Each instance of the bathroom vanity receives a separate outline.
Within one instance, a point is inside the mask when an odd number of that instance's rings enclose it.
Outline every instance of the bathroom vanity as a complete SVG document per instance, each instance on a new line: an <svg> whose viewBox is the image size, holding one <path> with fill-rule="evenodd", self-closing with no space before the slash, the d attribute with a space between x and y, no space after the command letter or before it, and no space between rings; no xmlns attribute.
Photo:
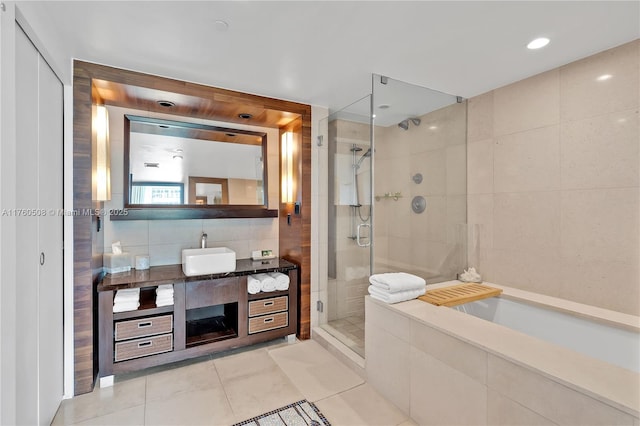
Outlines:
<svg viewBox="0 0 640 426"><path fill-rule="evenodd" d="M145 270L106 275L98 285L99 345L99 374L101 387L112 385L114 374L129 372L287 336L295 336L297 331L298 289L298 266L281 258L264 261L253 261L249 259L238 259L234 272L187 277L183 274L181 265L158 266ZM247 275L268 272L280 272L290 276L289 290L249 294L247 290ZM140 287L140 305L137 310L113 313L115 291ZM156 290L159 285L173 285L173 305L156 306Z"/></svg>

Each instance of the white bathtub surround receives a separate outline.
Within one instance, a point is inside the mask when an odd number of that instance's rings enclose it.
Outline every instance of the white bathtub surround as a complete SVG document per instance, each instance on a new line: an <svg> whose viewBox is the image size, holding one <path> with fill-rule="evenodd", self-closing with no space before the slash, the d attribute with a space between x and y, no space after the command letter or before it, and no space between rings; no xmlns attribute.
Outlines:
<svg viewBox="0 0 640 426"><path fill-rule="evenodd" d="M598 424L603 425L618 424L637 425L640 417L640 374L627 370L446 307L438 307L416 300L390 305L385 304L368 297L366 301L366 369L368 382L418 423L427 425L456 424ZM548 303L550 309L574 310L578 316L596 318L607 323L619 323L623 328L640 330L640 320L636 317L546 296L535 295L502 286L504 298L530 296L534 303ZM458 281L441 284L453 285Z"/></svg>

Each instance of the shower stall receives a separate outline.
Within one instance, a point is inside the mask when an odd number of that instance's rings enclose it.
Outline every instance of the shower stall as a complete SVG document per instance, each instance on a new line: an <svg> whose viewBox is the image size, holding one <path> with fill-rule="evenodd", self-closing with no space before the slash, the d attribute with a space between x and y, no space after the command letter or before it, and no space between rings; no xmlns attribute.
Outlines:
<svg viewBox="0 0 640 426"><path fill-rule="evenodd" d="M364 296L368 294L368 277L374 273L405 271L422 277L430 283L453 279L467 265L466 183L466 101L458 97L378 75L373 75L371 94L322 120L319 127L326 133L321 135L327 146L327 236L326 299L319 325L360 356L364 357Z"/></svg>

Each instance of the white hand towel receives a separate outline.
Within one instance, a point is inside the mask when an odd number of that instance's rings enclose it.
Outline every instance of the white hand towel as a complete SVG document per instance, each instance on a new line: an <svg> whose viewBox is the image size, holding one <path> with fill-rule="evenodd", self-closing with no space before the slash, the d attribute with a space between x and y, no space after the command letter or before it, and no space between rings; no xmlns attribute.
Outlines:
<svg viewBox="0 0 640 426"><path fill-rule="evenodd" d="M174 300L172 296L171 297L157 298L156 299L156 307L167 306L172 305L174 304Z"/></svg>
<svg viewBox="0 0 640 426"><path fill-rule="evenodd" d="M114 298L114 303L127 302L138 302L139 300L140 288L135 288L133 289L128 289L118 290Z"/></svg>
<svg viewBox="0 0 640 426"><path fill-rule="evenodd" d="M173 294L174 290L173 285L171 284L164 284L166 285L161 285L157 287L156 292L158 294L163 293L168 293Z"/></svg>
<svg viewBox="0 0 640 426"><path fill-rule="evenodd" d="M371 284L383 290L393 293L409 290L415 290L423 288L426 286L426 282L423 278L410 274L402 272L395 273L391 273L375 274L369 277L369 281Z"/></svg>
<svg viewBox="0 0 640 426"><path fill-rule="evenodd" d="M276 287L276 280L270 276L265 273L260 273L262 274L255 274L254 277L260 280L261 286L261 290L265 292L275 291Z"/></svg>
<svg viewBox="0 0 640 426"><path fill-rule="evenodd" d="M387 292L382 290L372 285L368 287L368 291L372 298L374 298L390 304L401 302L414 299L426 293L426 287L421 289L409 290L392 293Z"/></svg>
<svg viewBox="0 0 640 426"><path fill-rule="evenodd" d="M277 272L272 272L267 274L276 280L275 290L282 291L288 290L290 283L290 279L288 275L283 273Z"/></svg>
<svg viewBox="0 0 640 426"><path fill-rule="evenodd" d="M120 312L137 310L139 306L139 302L136 301L132 303L131 302L114 304L113 308L113 312L115 313Z"/></svg>
<svg viewBox="0 0 640 426"><path fill-rule="evenodd" d="M260 292L262 288L262 286L260 280L253 275L249 275L247 278L247 285L248 293L251 294L256 294Z"/></svg>

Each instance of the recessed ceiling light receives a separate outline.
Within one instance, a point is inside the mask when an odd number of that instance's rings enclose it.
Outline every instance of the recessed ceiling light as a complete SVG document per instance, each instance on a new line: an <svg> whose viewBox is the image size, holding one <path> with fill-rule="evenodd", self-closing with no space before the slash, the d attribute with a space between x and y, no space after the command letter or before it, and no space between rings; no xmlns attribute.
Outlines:
<svg viewBox="0 0 640 426"><path fill-rule="evenodd" d="M229 25L226 21L222 20L215 20L213 25L216 30L220 32L224 32L228 31L229 27Z"/></svg>
<svg viewBox="0 0 640 426"><path fill-rule="evenodd" d="M533 50L541 48L547 45L550 41L549 39L544 37L540 37L533 40L529 43L528 42L527 48Z"/></svg>
<svg viewBox="0 0 640 426"><path fill-rule="evenodd" d="M170 108L175 106L175 103L171 101L165 100L160 100L156 102L163 107Z"/></svg>
<svg viewBox="0 0 640 426"><path fill-rule="evenodd" d="M438 127L434 125L432 125L428 127L430 128L428 129L432 130L436 130Z"/></svg>
<svg viewBox="0 0 640 426"><path fill-rule="evenodd" d="M183 156L181 155L174 155L173 158L175 160L183 160Z"/></svg>
<svg viewBox="0 0 640 426"><path fill-rule="evenodd" d="M386 104L382 104L377 107L380 109L386 109L390 108L390 105Z"/></svg>
<svg viewBox="0 0 640 426"><path fill-rule="evenodd" d="M254 116L252 114L248 113L242 113L238 114L238 117L244 119L250 119Z"/></svg>
<svg viewBox="0 0 640 426"><path fill-rule="evenodd" d="M610 74L605 74L598 76L596 80L599 81L605 81L611 79L613 76Z"/></svg>
<svg viewBox="0 0 640 426"><path fill-rule="evenodd" d="M176 151L174 152L178 153L182 153L183 151L184 150L179 148L174 150Z"/></svg>

